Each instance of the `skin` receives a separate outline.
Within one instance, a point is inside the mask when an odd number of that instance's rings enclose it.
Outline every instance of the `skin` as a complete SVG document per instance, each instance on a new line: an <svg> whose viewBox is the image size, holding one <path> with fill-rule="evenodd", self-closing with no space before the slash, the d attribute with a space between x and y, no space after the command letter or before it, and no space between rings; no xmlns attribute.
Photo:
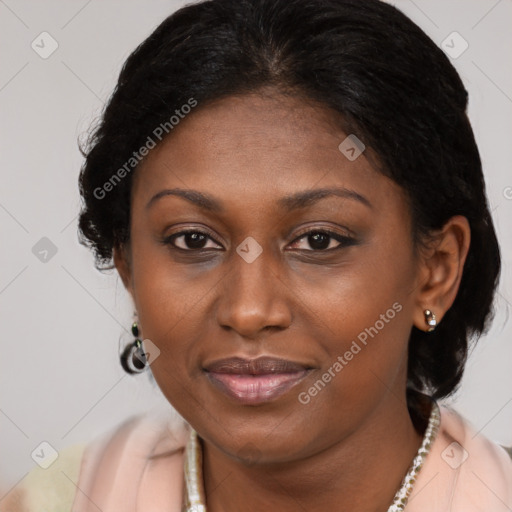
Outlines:
<svg viewBox="0 0 512 512"><path fill-rule="evenodd" d="M405 402L407 347L411 327L427 330L423 310L430 308L440 322L456 297L470 240L469 224L463 216L452 217L428 248L420 251L413 248L409 208L403 189L373 168L366 152L351 162L337 148L346 137L327 109L300 99L268 93L225 98L194 110L148 155L135 174L131 195L131 245L114 250L114 263L135 304L143 337L152 341L162 351L150 366L157 383L170 402L203 439L205 493L209 512L251 511L349 510L353 512L386 510L420 445L423 433L415 431ZM272 402L256 405L242 405L221 394L208 381L201 367L207 362L230 356L252 357L269 355L309 364L315 369L297 386ZM298 393L305 392L348 350L358 334L374 324L397 302L402 308L307 405L299 402ZM277 202L284 196L308 190L332 187L346 188L367 198L371 207L351 198L331 195L288 212ZM223 211L213 213L183 198L169 194L145 206L160 190L173 188L192 189L210 195L222 204ZM161 240L186 228L208 233L201 256L183 235L174 241L181 251ZM355 239L350 245L328 237L324 250L304 233L325 229ZM262 246L262 253L249 264L235 250L250 235Z"/></svg>

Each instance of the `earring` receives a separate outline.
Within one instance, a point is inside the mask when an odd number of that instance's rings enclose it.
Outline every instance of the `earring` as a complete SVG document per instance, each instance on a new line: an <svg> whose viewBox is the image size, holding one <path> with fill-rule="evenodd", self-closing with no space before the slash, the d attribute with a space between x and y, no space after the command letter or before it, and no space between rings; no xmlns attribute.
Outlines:
<svg viewBox="0 0 512 512"><path fill-rule="evenodd" d="M143 348L141 339L139 337L139 330L137 322L133 322L131 329L132 333L135 338L132 344L128 345L120 356L120 361L123 368L127 373L133 374L142 373L148 365L146 355Z"/></svg>
<svg viewBox="0 0 512 512"><path fill-rule="evenodd" d="M435 331L433 330L437 327L437 322L435 314L431 310L427 309L424 310L425 321L428 326L427 332Z"/></svg>

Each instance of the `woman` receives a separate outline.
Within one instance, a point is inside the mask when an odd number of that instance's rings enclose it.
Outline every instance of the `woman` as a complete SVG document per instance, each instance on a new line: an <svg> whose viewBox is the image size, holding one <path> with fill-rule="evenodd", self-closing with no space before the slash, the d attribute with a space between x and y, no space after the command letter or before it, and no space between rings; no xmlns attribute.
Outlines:
<svg viewBox="0 0 512 512"><path fill-rule="evenodd" d="M506 450L476 433L460 415L436 402L454 392L462 375L470 342L487 328L500 268L499 250L487 202L479 154L466 112L468 94L448 58L420 29L394 7L376 0L209 0L185 7L166 19L128 58L107 108L87 148L79 185L84 202L79 224L83 242L94 250L99 268L114 264L134 302L137 318L133 326L134 341L121 356L128 372L150 371L167 399L185 420L179 427L151 417L134 417L85 449L62 457L52 474L74 475L60 492L62 510L84 511L189 510L214 512L247 510L456 511L503 511L512 509L512 462ZM41 503L36 476L25 484L13 510L32 510ZM57 476L44 478L57 489Z"/></svg>

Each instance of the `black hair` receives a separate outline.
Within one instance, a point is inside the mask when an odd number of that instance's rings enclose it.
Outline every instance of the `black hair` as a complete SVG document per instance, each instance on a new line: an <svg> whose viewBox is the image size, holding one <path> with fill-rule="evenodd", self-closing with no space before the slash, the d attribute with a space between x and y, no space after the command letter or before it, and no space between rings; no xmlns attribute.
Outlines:
<svg viewBox="0 0 512 512"><path fill-rule="evenodd" d="M468 93L449 59L423 31L395 7L377 0L209 0L184 6L162 22L147 39L135 49L124 64L116 87L82 154L86 157L79 179L83 205L79 218L80 242L94 249L97 269L112 268L112 249L129 243L131 175L129 163L135 169L137 163L130 160L160 125L173 136L170 118L193 99L200 108L211 101L231 95L257 92L268 87L321 103L337 115L343 132L356 134L379 160L379 171L401 186L409 198L415 244L453 216L464 215L471 227L471 243L457 297L434 332L428 334L412 326L409 344L408 387L427 392L436 399L450 395L460 382L467 357L469 344L488 328L501 265L499 248L487 201L480 157L467 114ZM122 179L111 180L123 168Z"/></svg>

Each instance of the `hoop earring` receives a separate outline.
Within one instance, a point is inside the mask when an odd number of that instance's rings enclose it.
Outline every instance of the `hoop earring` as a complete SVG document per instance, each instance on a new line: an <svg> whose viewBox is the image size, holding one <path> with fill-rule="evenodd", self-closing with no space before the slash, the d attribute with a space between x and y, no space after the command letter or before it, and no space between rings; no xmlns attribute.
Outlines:
<svg viewBox="0 0 512 512"><path fill-rule="evenodd" d="M425 321L428 327L427 332L431 332L434 331L437 325L437 320L435 314L431 310L427 309L424 310Z"/></svg>
<svg viewBox="0 0 512 512"><path fill-rule="evenodd" d="M144 372L148 365L146 356L143 348L141 339L139 337L139 330L137 322L132 323L131 331L135 338L135 340L125 348L120 357L120 361L123 368L128 374L136 374Z"/></svg>

